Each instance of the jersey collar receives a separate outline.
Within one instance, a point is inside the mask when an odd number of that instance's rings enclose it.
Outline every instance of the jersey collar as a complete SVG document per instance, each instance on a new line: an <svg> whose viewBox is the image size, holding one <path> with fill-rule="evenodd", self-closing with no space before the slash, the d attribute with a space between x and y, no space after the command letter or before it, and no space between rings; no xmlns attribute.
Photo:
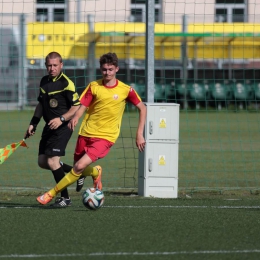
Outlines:
<svg viewBox="0 0 260 260"><path fill-rule="evenodd" d="M63 75L62 71L59 75L54 78L49 78L49 81L53 81L54 82L58 80L58 78L59 80L62 75Z"/></svg>
<svg viewBox="0 0 260 260"><path fill-rule="evenodd" d="M118 80L116 78L116 82L114 86L108 86L104 84L104 80L102 80L102 83L104 87L109 88L113 88L117 86L118 84Z"/></svg>

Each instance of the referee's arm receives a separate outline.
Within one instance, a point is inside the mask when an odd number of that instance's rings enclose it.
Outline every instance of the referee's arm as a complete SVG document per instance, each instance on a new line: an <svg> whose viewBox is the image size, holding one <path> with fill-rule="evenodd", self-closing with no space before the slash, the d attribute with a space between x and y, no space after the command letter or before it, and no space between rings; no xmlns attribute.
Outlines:
<svg viewBox="0 0 260 260"><path fill-rule="evenodd" d="M77 111L79 109L80 105L74 105L76 106L72 106L64 115L62 115L65 119L65 121L69 121L74 115Z"/></svg>
<svg viewBox="0 0 260 260"><path fill-rule="evenodd" d="M77 105L74 105L76 106L72 106L69 110L69 111L59 117L55 118L51 120L50 121L48 124L51 130L52 129L56 129L65 122L70 120L79 108L81 106Z"/></svg>

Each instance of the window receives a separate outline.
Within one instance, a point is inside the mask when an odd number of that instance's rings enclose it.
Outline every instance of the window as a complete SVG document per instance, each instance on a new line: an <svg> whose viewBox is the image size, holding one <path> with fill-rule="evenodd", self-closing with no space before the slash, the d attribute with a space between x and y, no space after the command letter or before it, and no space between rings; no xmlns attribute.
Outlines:
<svg viewBox="0 0 260 260"><path fill-rule="evenodd" d="M37 3L42 4L56 4L60 3L65 4L65 0L37 0Z"/></svg>
<svg viewBox="0 0 260 260"><path fill-rule="evenodd" d="M18 58L19 56L18 48L15 42L11 41L10 43L9 41L9 66L18 66L19 64Z"/></svg>
<svg viewBox="0 0 260 260"><path fill-rule="evenodd" d="M216 0L216 4L244 4L245 2L245 0Z"/></svg>
<svg viewBox="0 0 260 260"><path fill-rule="evenodd" d="M215 21L220 23L225 22L229 23L242 22L247 22L247 15L246 9L247 11L246 1L244 0L216 0L215 11Z"/></svg>
<svg viewBox="0 0 260 260"><path fill-rule="evenodd" d="M228 18L227 20L227 9L223 8L217 8L216 11L216 22L221 22L219 23L227 22Z"/></svg>
<svg viewBox="0 0 260 260"><path fill-rule="evenodd" d="M232 18L233 22L244 22L244 18L245 16L244 10L243 8L239 9L240 8L234 8L232 11Z"/></svg>
<svg viewBox="0 0 260 260"><path fill-rule="evenodd" d="M146 0L131 0L131 15L130 20L133 22L145 22L146 17L145 13L146 9L145 3L146 5ZM155 0L155 6L154 4L155 10L155 22L160 22L161 19L160 18L161 7L160 0Z"/></svg>
<svg viewBox="0 0 260 260"><path fill-rule="evenodd" d="M131 8L131 16L133 20L133 22L143 22L143 11L144 13L143 9L133 8Z"/></svg>
<svg viewBox="0 0 260 260"><path fill-rule="evenodd" d="M145 4L146 2L146 0L131 0L131 4ZM155 0L154 3L156 4L160 4L160 0Z"/></svg>
<svg viewBox="0 0 260 260"><path fill-rule="evenodd" d="M47 22L48 20L48 9L44 8L37 8L36 12L37 12L36 20L40 22Z"/></svg>
<svg viewBox="0 0 260 260"><path fill-rule="evenodd" d="M36 11L36 20L42 22L47 22L62 21L60 22L66 21L65 16L66 11L66 7L65 0L37 0Z"/></svg>
<svg viewBox="0 0 260 260"><path fill-rule="evenodd" d="M54 9L54 13L53 15L54 19L52 20L57 21L59 21L64 22L65 18L64 20L65 16L64 9L60 9L56 8Z"/></svg>

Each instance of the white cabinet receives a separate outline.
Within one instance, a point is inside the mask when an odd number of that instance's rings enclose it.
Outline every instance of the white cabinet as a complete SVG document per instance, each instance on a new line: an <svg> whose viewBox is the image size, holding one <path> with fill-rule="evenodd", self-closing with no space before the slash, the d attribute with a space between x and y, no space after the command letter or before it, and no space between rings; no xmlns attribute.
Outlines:
<svg viewBox="0 0 260 260"><path fill-rule="evenodd" d="M146 147L144 152L139 154L138 186L138 195L148 197L150 196L164 198L177 198L178 194L178 164L179 130L179 104L163 103L151 103L153 104L146 103L147 109L147 116L145 130Z"/></svg>
<svg viewBox="0 0 260 260"><path fill-rule="evenodd" d="M146 141L148 142L153 140L158 141L166 142L167 141L179 141L179 104L161 103L156 103L154 104L147 104L147 117L145 129L145 133Z"/></svg>

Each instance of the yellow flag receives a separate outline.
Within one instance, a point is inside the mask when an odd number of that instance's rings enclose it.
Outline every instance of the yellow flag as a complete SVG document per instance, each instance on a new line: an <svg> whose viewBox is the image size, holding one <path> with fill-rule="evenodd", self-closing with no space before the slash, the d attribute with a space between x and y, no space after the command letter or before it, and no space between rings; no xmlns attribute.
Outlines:
<svg viewBox="0 0 260 260"><path fill-rule="evenodd" d="M25 147L29 148L28 147L24 141L23 139L22 141L15 143L10 144L6 146L5 147L0 149L0 164L4 163L8 158L19 146Z"/></svg>

